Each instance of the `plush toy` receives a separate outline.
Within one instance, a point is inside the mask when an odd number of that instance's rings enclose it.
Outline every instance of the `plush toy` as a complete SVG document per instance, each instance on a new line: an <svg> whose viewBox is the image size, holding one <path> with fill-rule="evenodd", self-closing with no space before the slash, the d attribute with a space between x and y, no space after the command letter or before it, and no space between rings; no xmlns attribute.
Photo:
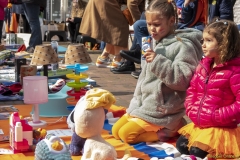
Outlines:
<svg viewBox="0 0 240 160"><path fill-rule="evenodd" d="M73 134L71 138L71 143L69 145L69 149L72 156L78 156L82 154L82 150L85 142L86 140L86 138L83 138L79 136L75 133L75 125L73 117L75 112L75 110L76 106L69 115L67 119L67 122L69 129L70 127L73 132ZM83 99L84 98L82 98L78 101L77 106L79 102L80 104Z"/></svg>
<svg viewBox="0 0 240 160"><path fill-rule="evenodd" d="M87 139L85 143L83 151L82 160L117 160L117 154L113 146L107 142L101 137L101 133L103 128L105 117L105 113L104 109L109 109L111 105L115 103L115 97L108 91L101 89L95 88L90 90L86 92L85 96L81 98L75 108L74 120L75 124L75 133L79 136ZM130 155L129 156L129 152L123 159L128 159Z"/></svg>
<svg viewBox="0 0 240 160"><path fill-rule="evenodd" d="M37 130L33 130L33 144L35 145L40 141L45 138L46 134L47 136L47 131L45 129L39 128Z"/></svg>
<svg viewBox="0 0 240 160"><path fill-rule="evenodd" d="M58 137L53 134L48 134L44 139L37 143L37 145L35 151L35 160L72 160L70 153L66 144L62 139Z"/></svg>

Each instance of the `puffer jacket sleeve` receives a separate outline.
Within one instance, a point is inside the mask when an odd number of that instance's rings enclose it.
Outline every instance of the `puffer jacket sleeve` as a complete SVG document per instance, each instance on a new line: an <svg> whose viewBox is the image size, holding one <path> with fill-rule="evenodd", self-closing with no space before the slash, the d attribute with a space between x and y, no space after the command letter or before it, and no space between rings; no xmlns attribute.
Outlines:
<svg viewBox="0 0 240 160"><path fill-rule="evenodd" d="M193 103L197 100L195 100L197 96L196 86L197 82L197 74L194 74L194 75L190 83L190 87L187 89L187 93L184 105L185 105L186 110L186 114L192 121L191 117L195 115L197 115L191 112L193 110L190 110L194 107L198 107L193 105L195 104Z"/></svg>
<svg viewBox="0 0 240 160"><path fill-rule="evenodd" d="M240 73L237 74L231 77L230 81L231 89L234 94L236 98L236 100L233 104L226 106L224 106L220 108L215 111L215 117L216 122L224 124L234 121L240 122L240 85L239 81L240 77Z"/></svg>

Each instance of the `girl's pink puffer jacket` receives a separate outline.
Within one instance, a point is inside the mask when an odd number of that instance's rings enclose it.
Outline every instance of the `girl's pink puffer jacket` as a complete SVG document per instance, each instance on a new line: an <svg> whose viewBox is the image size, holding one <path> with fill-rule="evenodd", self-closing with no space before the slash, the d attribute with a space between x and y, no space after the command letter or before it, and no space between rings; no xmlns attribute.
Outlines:
<svg viewBox="0 0 240 160"><path fill-rule="evenodd" d="M185 101L186 113L187 115L193 122L196 125L203 128L210 127L228 127L232 128L236 127L240 120L240 57L231 60L223 64L218 65L212 69L210 67L213 62L213 59L205 58L202 59L196 70L196 72L191 81L189 89L187 91L187 96Z"/></svg>

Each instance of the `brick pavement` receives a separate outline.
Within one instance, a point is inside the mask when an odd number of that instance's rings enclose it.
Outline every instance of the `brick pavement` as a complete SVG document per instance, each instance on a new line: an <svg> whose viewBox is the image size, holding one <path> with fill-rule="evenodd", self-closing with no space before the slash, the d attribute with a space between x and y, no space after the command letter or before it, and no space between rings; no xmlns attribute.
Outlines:
<svg viewBox="0 0 240 160"><path fill-rule="evenodd" d="M130 101L133 95L134 90L137 82L137 79L133 78L130 74L115 74L111 73L109 68L98 68L94 65L90 66L88 71L87 72L91 78L92 79L96 81L98 86L96 86L109 91L115 95L117 102L116 100L116 105L125 106L123 107L128 107ZM94 62L94 64L97 58L100 54L90 54L90 56Z"/></svg>

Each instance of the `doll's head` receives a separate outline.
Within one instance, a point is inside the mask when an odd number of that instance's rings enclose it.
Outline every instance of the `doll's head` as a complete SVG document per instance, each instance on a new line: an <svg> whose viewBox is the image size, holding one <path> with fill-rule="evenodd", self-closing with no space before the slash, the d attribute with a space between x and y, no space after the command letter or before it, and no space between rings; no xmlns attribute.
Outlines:
<svg viewBox="0 0 240 160"><path fill-rule="evenodd" d="M97 89L92 89L86 92L86 95L80 99L79 103L76 105L75 110L74 117L75 127L75 131L77 135L83 138L88 138L93 136L100 135L104 124L105 117L105 113L104 109L109 109L111 105L115 103L115 97L108 91L101 89L95 88Z"/></svg>

